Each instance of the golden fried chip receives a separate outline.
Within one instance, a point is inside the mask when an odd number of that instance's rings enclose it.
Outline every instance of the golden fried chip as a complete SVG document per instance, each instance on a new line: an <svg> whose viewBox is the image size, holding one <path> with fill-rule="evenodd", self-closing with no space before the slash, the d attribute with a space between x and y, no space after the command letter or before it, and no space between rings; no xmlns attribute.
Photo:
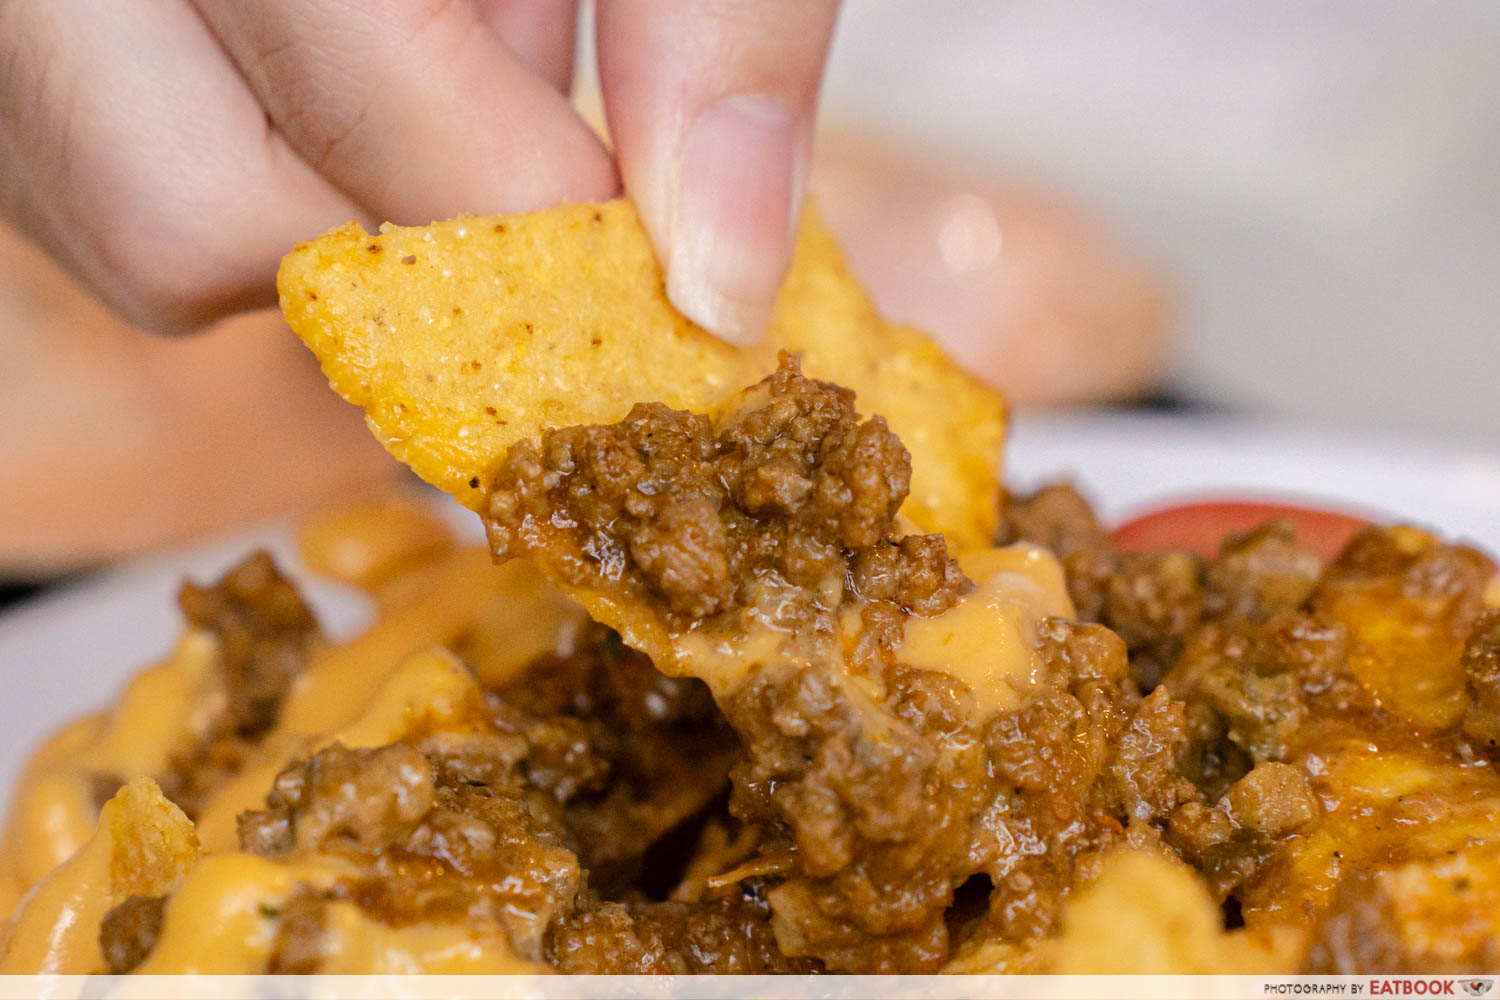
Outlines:
<svg viewBox="0 0 1500 1000"><path fill-rule="evenodd" d="M104 967L100 946L100 925L107 911L132 896L166 896L199 856L199 843L192 823L149 778L137 777L121 788L100 810L96 832L72 856L46 877L23 899L0 943L0 974L47 972L87 975Z"/></svg>
<svg viewBox="0 0 1500 1000"><path fill-rule="evenodd" d="M913 456L912 483L902 513L922 528L946 534L954 551L984 548L993 542L997 522L999 468L1005 425L1003 398L959 367L931 339L914 328L882 325L861 349L851 344L846 355L880 358L867 374L840 374L841 357L830 352L820 360L811 345L804 349L804 368L810 375L854 388L863 411L883 415Z"/></svg>
<svg viewBox="0 0 1500 1000"><path fill-rule="evenodd" d="M627 201L569 206L499 219L465 218L418 228L385 227L374 237L352 222L297 248L284 260L279 277L282 309L291 327L313 349L336 391L365 409L369 426L392 454L472 508L479 508L486 477L510 446L552 427L617 421L638 401L659 401L675 408L709 412L774 368L780 350L802 351L807 374L849 386L858 394L862 412L883 414L913 453L913 489L905 513L923 529L946 532L960 548L986 543L993 533L1004 409L999 396L962 371L921 333L883 324L815 212L809 212L765 342L750 352L727 345L692 324L671 306L648 238Z"/></svg>
<svg viewBox="0 0 1500 1000"><path fill-rule="evenodd" d="M1053 973L1078 975L1163 974L1263 974L1288 966L1288 956L1277 956L1274 940L1224 930L1222 914L1200 877L1188 866L1167 854L1127 848L1106 855L1098 879L1071 897L1063 911L1061 935L1050 946Z"/></svg>
<svg viewBox="0 0 1500 1000"><path fill-rule="evenodd" d="M353 222L291 252L278 275L283 311L293 329L314 350L337 392L366 409L369 423L382 443L420 475L474 507L480 494L469 482L484 475L514 442L538 436L544 428L619 419L638 400L659 400L673 406L703 409L739 387L738 360L733 349L703 334L668 307L648 240L627 203L576 206L502 219L465 218L422 228L385 227L374 237Z"/></svg>
<svg viewBox="0 0 1500 1000"><path fill-rule="evenodd" d="M901 512L922 529L946 534L955 550L990 545L998 518L999 467L1005 423L1004 398L963 370L926 334L912 327L885 324L848 266L837 241L813 207L804 218L795 254L765 341L753 353L752 370L742 378L746 386L774 369L780 349L801 352L803 374L853 388L862 414L883 416L913 456L911 492Z"/></svg>

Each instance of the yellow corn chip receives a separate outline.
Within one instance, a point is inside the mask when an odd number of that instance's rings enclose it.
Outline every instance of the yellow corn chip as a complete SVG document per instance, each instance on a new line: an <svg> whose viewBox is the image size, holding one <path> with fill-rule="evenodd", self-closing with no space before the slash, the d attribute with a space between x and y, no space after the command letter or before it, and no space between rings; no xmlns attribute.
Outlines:
<svg viewBox="0 0 1500 1000"><path fill-rule="evenodd" d="M805 373L855 389L862 413L883 415L914 455L912 496L902 511L920 528L947 533L957 549L987 543L994 532L1004 408L1000 396L965 373L922 333L882 323L816 212L809 212L764 344L748 352L725 344L682 317L669 303L652 247L630 203L616 200L501 218L461 218L423 228L384 227L373 237L353 222L293 250L278 275L282 309L291 327L317 355L335 390L366 410L367 423L387 449L428 481L478 509L487 476L511 445L553 427L618 421L638 401L659 401L676 408L712 413L736 391L773 370L779 350L801 351Z"/></svg>

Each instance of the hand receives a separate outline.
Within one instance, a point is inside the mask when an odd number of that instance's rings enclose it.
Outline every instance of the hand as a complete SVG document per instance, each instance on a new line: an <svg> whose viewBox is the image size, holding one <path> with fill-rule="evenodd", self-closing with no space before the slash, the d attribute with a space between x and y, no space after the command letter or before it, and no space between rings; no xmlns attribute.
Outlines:
<svg viewBox="0 0 1500 1000"><path fill-rule="evenodd" d="M145 0L130 4L61 0L9 0L0 6L0 209L135 325L163 331L191 330L238 310L274 303L273 274L290 245L350 219L418 224L463 213L505 213L616 195L621 185L635 201L667 269L668 293L681 311L728 340L757 339L784 271L804 187L819 82L837 8L836 0L600 0L597 29L602 90L619 163L568 104L576 10L573 0Z"/></svg>

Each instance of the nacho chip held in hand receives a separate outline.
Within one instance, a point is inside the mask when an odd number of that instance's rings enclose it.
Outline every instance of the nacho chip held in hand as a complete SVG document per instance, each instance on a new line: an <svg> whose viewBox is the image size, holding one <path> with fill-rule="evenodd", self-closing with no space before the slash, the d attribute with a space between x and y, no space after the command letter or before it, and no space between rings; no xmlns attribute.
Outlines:
<svg viewBox="0 0 1500 1000"><path fill-rule="evenodd" d="M774 370L780 350L800 352L806 374L853 388L862 413L883 415L913 454L913 489L901 512L923 530L942 532L959 548L987 544L994 532L1004 405L998 394L967 374L922 333L882 322L816 213L809 211L764 344L749 351L727 345L691 323L670 305L649 240L629 202L573 205L505 218L469 217L413 229L387 225L374 237L353 222L298 247L284 259L279 277L281 305L290 326L316 354L336 391L365 410L370 427L387 449L421 476L477 510L490 475L511 445L538 437L547 428L618 421L638 402L652 401L698 412L714 412L734 394Z"/></svg>

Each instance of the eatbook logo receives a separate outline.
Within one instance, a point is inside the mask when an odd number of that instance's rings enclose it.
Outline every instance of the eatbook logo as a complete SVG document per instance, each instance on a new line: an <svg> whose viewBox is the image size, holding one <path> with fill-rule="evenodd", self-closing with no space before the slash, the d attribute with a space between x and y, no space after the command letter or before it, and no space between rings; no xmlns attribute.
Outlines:
<svg viewBox="0 0 1500 1000"><path fill-rule="evenodd" d="M1460 985L1465 994L1475 997L1485 996L1490 993L1494 985L1494 979L1470 979L1460 981Z"/></svg>

